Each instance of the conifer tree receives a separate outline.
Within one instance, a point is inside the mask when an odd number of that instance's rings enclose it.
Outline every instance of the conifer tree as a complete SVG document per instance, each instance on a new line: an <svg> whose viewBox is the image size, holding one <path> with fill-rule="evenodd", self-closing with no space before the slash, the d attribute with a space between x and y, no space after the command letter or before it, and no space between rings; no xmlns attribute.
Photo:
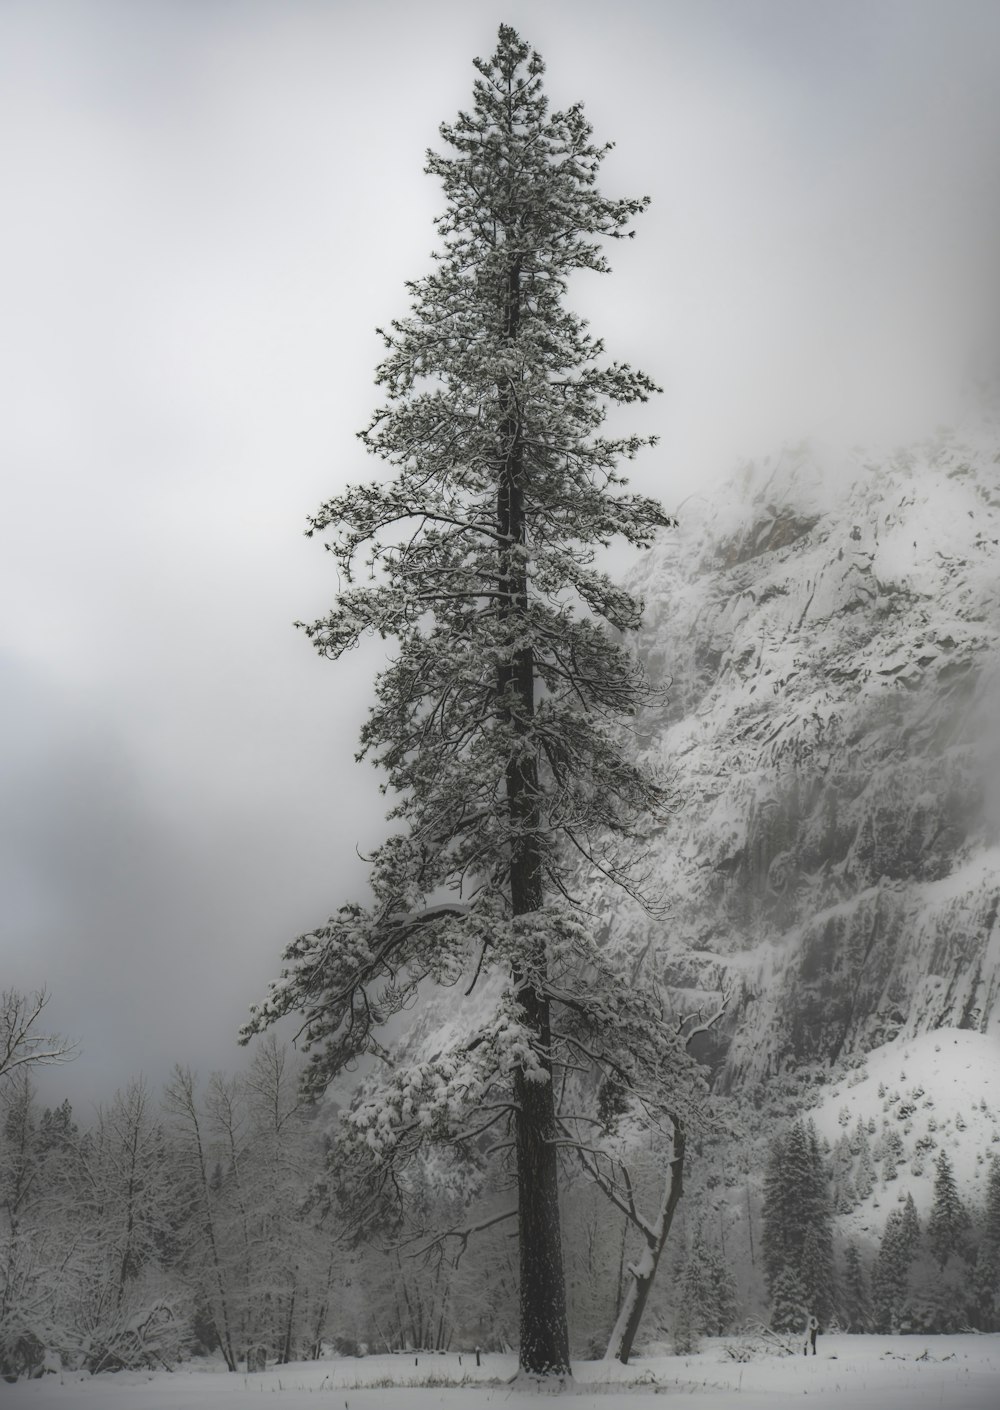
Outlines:
<svg viewBox="0 0 1000 1410"><path fill-rule="evenodd" d="M777 1134L771 1143L765 1177L762 1210L763 1227L762 1244L765 1274L769 1288L773 1291L776 1280L782 1271L796 1262L793 1245L796 1234L797 1215L786 1162L786 1154L791 1143L791 1131L787 1135Z"/></svg>
<svg viewBox="0 0 1000 1410"><path fill-rule="evenodd" d="M936 1162L932 1208L928 1220L928 1239L931 1250L939 1266L943 1268L949 1257L956 1250L960 1236L968 1224L968 1215L959 1197L951 1164L946 1152L942 1149Z"/></svg>
<svg viewBox="0 0 1000 1410"><path fill-rule="evenodd" d="M873 1311L877 1330L884 1333L897 1332L900 1328L906 1307L908 1276L912 1261L912 1250L909 1233L905 1224L903 1210L892 1210L888 1216L873 1271L872 1284Z"/></svg>
<svg viewBox="0 0 1000 1410"><path fill-rule="evenodd" d="M851 1241L846 1245L843 1287L843 1308L847 1331L854 1333L870 1331L871 1327L871 1302L867 1278L857 1244Z"/></svg>
<svg viewBox="0 0 1000 1410"><path fill-rule="evenodd" d="M984 1230L984 1241L1000 1255L1000 1158L991 1159L987 1185L987 1189Z"/></svg>
<svg viewBox="0 0 1000 1410"><path fill-rule="evenodd" d="M875 1167L867 1131L862 1124L859 1118L856 1136L858 1151L858 1163L857 1170L854 1180L854 1187L859 1199L864 1200L871 1194L875 1183Z"/></svg>
<svg viewBox="0 0 1000 1410"><path fill-rule="evenodd" d="M771 1327L778 1332L802 1332L805 1328L809 1313L805 1290L796 1269L786 1265L781 1268L771 1287L771 1299L769 1317Z"/></svg>
<svg viewBox="0 0 1000 1410"><path fill-rule="evenodd" d="M973 1272L974 1303L978 1326L982 1331L1000 1330L1000 1160L994 1158L990 1163L982 1235L977 1247Z"/></svg>
<svg viewBox="0 0 1000 1410"><path fill-rule="evenodd" d="M678 1281L681 1300L685 1305L695 1332L710 1335L719 1335L725 1332L734 1319L736 1311L736 1295L732 1276L719 1249L705 1238L700 1230L693 1240Z"/></svg>
<svg viewBox="0 0 1000 1410"><path fill-rule="evenodd" d="M800 1267L800 1275L810 1312L816 1315L823 1325L827 1324L832 1314L835 1300L835 1276L831 1225L826 1211L807 1228L803 1244Z"/></svg>
<svg viewBox="0 0 1000 1410"><path fill-rule="evenodd" d="M440 129L448 153L429 153L427 171L441 180L446 200L433 272L409 284L410 314L383 333L387 352L376 376L387 398L360 439L395 472L390 481L350 488L321 507L308 532L326 533L344 586L334 611L305 629L319 652L334 659L371 633L396 642L362 737L362 753L386 770L395 819L404 826L373 854L371 906L349 905L286 949L284 973L244 1031L244 1039L290 1010L303 1010L313 1093L360 1054L387 1055L381 1026L438 985L471 997L467 1020L410 1052L406 1069L383 1067L343 1124L383 1192L430 1139L467 1153L488 1131L508 1128L514 1159L520 1253L521 1365L528 1374L567 1374L568 1346L559 1228L555 1076L568 1065L614 1083L644 1121L665 1110L683 1119L697 1082L654 992L639 974L615 971L574 902L579 879L602 878L638 894L643 880L634 862L636 830L661 801L658 786L634 763L622 726L648 698L643 676L617 634L638 626L641 605L594 568L594 550L616 536L643 547L670 520L657 502L625 492L618 467L649 440L599 434L608 403L645 401L655 385L626 363L605 361L603 345L564 303L575 270L607 271L601 240L622 238L647 201L605 199L595 184L607 147L595 144L580 105L552 113L542 90L543 61L506 25L492 59L478 61L472 110Z"/></svg>
<svg viewBox="0 0 1000 1410"><path fill-rule="evenodd" d="M903 1205L900 1232L902 1246L907 1257L911 1259L916 1255L920 1240L920 1224L912 1194L908 1192Z"/></svg>
<svg viewBox="0 0 1000 1410"><path fill-rule="evenodd" d="M814 1126L795 1122L784 1137L773 1142L765 1183L763 1210L763 1250L766 1275L773 1302L780 1279L783 1287L797 1286L802 1295L802 1305L825 1322L832 1310L834 1277L831 1217L824 1164ZM783 1279L785 1272L795 1277Z"/></svg>

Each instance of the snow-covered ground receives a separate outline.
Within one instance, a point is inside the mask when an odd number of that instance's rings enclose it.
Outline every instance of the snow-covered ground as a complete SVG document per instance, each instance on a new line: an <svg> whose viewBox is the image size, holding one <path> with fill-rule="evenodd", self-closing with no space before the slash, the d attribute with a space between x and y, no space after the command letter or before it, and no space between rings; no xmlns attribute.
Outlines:
<svg viewBox="0 0 1000 1410"><path fill-rule="evenodd" d="M889 1187L882 1180L851 1214L841 1216L841 1225L848 1234L880 1234L890 1209L912 1192L919 1218L925 1219L932 1205L936 1158L941 1150L947 1152L961 1197L974 1204L983 1203L991 1160L1000 1158L1000 1038L996 1035L943 1027L908 1040L902 1038L868 1053L863 1065L833 1085L817 1108L810 1112L819 1133L833 1144L841 1134L851 1134L857 1121L874 1122L873 1143L884 1129L894 1128L901 1137L904 1156ZM928 1148L920 1159L917 1143L923 1140Z"/></svg>
<svg viewBox="0 0 1000 1410"><path fill-rule="evenodd" d="M577 1363L572 1393L579 1410L646 1410L655 1394L669 1395L671 1404L709 1410L732 1405L735 1410L770 1410L808 1394L811 1406L836 1406L851 1410L994 1410L1000 1401L1000 1335L963 1335L946 1337L823 1336L817 1357L767 1355L743 1363L732 1357L740 1338L711 1339L698 1355L645 1357L626 1367L601 1363ZM173 1372L107 1374L95 1378L69 1374L1 1388L3 1410L251 1410L264 1404L279 1410L313 1410L324 1404L339 1410L479 1410L507 1405L517 1409L552 1404L550 1395L515 1391L507 1382L517 1368L513 1357L485 1356L478 1370L472 1357L453 1354L438 1356L387 1356L291 1364L251 1376L227 1374L219 1364L197 1362Z"/></svg>

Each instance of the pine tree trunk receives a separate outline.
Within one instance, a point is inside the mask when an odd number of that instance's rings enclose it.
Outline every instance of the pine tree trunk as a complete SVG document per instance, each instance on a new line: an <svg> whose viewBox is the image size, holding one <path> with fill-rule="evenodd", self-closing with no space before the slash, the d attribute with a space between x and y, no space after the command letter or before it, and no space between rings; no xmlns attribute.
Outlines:
<svg viewBox="0 0 1000 1410"><path fill-rule="evenodd" d="M532 1032L545 1080L530 1080L523 1071L517 1073L514 1084L520 1268L520 1370L531 1375L568 1375L570 1371L567 1314L559 1212L554 1096L550 1057L549 1002L537 986L546 973L545 943L539 939L535 953L525 957L525 969L513 975L525 1025ZM498 694L510 704L505 712L515 738L524 739L526 748L512 755L507 765L506 790L511 832L510 895L513 918L537 912L543 905L538 772L530 735L534 713L534 661L531 646L516 647L498 672ZM528 582L523 551L527 541L523 491L525 466L519 416L514 392L503 384L497 389L503 414L498 493L498 526L503 544L500 554L500 621L515 641L528 611ZM516 259L508 273L504 301L504 334L511 342L516 338L520 313L520 269Z"/></svg>
<svg viewBox="0 0 1000 1410"><path fill-rule="evenodd" d="M557 1159L554 1141L554 1102L552 1081L531 1081L521 1072L514 1083L517 1105L516 1142L519 1212L520 1290L520 1370L535 1375L568 1374L570 1369L565 1289L560 1230ZM536 1027L544 1042L547 1038L548 1006L527 990L521 998L532 1027Z"/></svg>

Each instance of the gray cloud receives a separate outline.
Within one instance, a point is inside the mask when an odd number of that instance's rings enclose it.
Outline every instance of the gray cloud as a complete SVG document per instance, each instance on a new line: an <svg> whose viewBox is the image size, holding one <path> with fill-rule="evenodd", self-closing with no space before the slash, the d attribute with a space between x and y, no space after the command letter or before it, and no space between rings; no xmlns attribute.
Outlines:
<svg viewBox="0 0 1000 1410"><path fill-rule="evenodd" d="M175 1057L206 1068L238 1061L231 1035L273 971L282 942L364 885L354 848L381 835L375 776L351 761L377 646L335 667L316 661L289 623L320 613L336 589L320 550L298 537L306 513L344 481L372 474L353 437L374 406L375 326L404 310L403 280L427 268L437 193L420 169L439 122L469 100L472 55L490 48L498 16L485 2L359 5L297 1L8 4L0 15L0 176L6 203L0 247L3 515L0 524L4 728L1 741L4 982L53 988L52 1020L82 1038L84 1056L51 1083L96 1098L141 1067L157 1078ZM790 0L518 4L505 12L546 56L554 102L584 100L599 137L618 141L606 167L608 190L654 197L635 242L614 251L615 277L574 291L613 351L646 366L668 390L637 424L664 436L634 477L672 502L727 470L733 458L806 433L900 436L961 413L960 378L972 352L995 341L1000 118L993 93L1000 12L993 3L800 3Z"/></svg>

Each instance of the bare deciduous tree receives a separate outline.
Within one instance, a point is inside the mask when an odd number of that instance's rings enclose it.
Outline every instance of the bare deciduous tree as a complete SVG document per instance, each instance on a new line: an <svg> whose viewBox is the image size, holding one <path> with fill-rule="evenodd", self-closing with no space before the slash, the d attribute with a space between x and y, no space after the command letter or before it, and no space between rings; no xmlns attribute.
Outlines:
<svg viewBox="0 0 1000 1410"><path fill-rule="evenodd" d="M37 1032L35 1027L50 998L48 991L44 987L29 994L24 994L14 989L4 990L0 996L0 1079L25 1067L53 1064L71 1060L76 1054L76 1045L60 1035Z"/></svg>

